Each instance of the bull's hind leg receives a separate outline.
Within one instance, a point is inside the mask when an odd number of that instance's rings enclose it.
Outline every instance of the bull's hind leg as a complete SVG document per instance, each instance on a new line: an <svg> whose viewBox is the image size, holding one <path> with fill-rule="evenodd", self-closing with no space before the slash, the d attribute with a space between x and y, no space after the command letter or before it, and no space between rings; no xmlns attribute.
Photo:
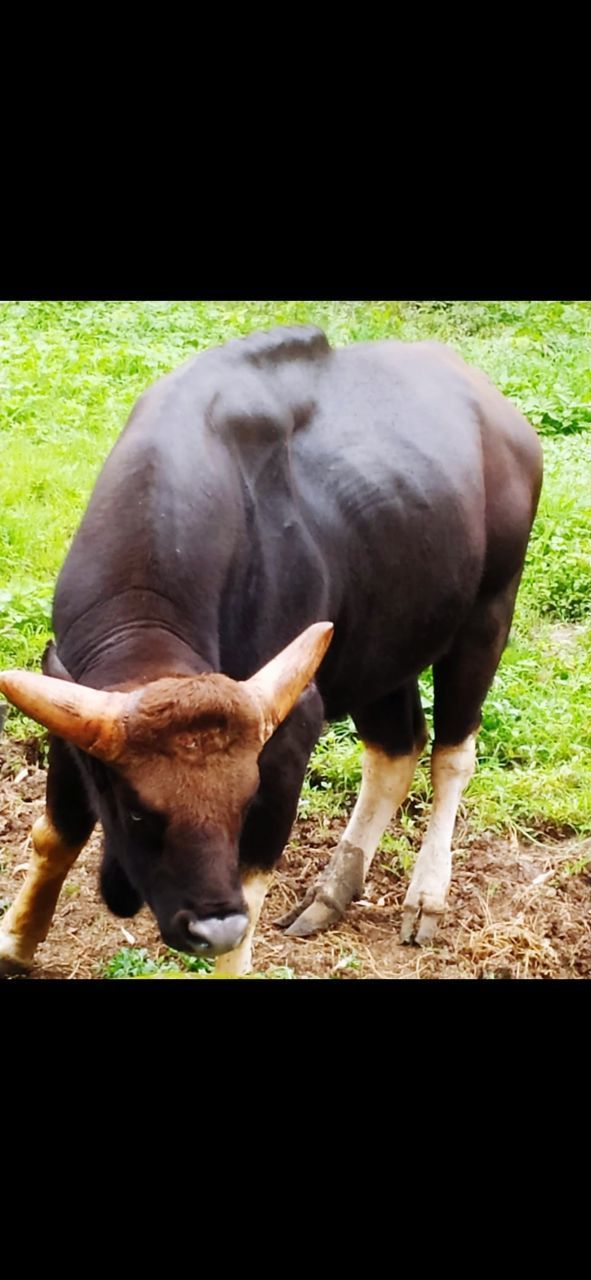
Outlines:
<svg viewBox="0 0 591 1280"><path fill-rule="evenodd" d="M431 765L433 792L433 807L426 835L417 859L404 904L400 941L423 944L431 941L445 907L451 876L452 862L451 843L458 809L463 792L474 772L476 760L475 742L484 700L491 686L509 634L519 579L518 575L503 592L481 598L458 634L451 650L434 668L434 715L435 737Z"/></svg>
<svg viewBox="0 0 591 1280"><path fill-rule="evenodd" d="M48 933L64 879L87 841L95 824L75 764L61 740L53 739L50 747L45 814L35 822L32 832L33 852L25 881L16 898L0 924L0 977L31 968L36 948Z"/></svg>
<svg viewBox="0 0 591 1280"><path fill-rule="evenodd" d="M358 799L344 834L329 864L295 910L280 921L290 935L304 937L331 926L341 917L352 900L362 894L365 880L381 838L393 816L408 795L419 756L425 744L427 735L417 684L413 683L355 715L355 723L365 747L362 769L362 782Z"/></svg>

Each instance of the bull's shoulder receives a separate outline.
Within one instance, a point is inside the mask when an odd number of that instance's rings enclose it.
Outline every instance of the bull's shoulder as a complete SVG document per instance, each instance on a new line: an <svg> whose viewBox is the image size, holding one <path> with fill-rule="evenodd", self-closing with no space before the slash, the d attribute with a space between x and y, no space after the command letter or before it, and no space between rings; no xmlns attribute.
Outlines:
<svg viewBox="0 0 591 1280"><path fill-rule="evenodd" d="M309 420L314 407L316 383L332 351L322 329L309 325L277 328L230 340L221 347L208 348L192 356L179 367L161 377L142 394L134 406L122 435L134 442L141 436L165 431L169 440L177 433L197 435L210 432L226 441L235 440L246 445L283 439Z"/></svg>
<svg viewBox="0 0 591 1280"><path fill-rule="evenodd" d="M220 350L219 379L207 410L207 424L215 434L243 445L281 442L309 420L316 402L318 374L331 350L323 332L313 326L291 327L282 327L263 333L255 333L228 343Z"/></svg>
<svg viewBox="0 0 591 1280"><path fill-rule="evenodd" d="M256 367L271 367L289 362L314 362L323 361L330 352L330 347L325 334L319 327L311 325L300 326L278 326L268 331L260 332L256 331L246 336L229 341L222 350L231 361L243 361Z"/></svg>

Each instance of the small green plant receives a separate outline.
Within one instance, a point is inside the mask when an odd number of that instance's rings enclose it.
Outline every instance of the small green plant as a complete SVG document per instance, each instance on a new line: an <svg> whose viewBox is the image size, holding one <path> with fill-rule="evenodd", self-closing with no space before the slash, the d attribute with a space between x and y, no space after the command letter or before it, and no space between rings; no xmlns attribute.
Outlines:
<svg viewBox="0 0 591 1280"><path fill-rule="evenodd" d="M416 856L416 850L413 846L409 837L406 833L396 835L389 831L384 834L380 843L379 850L381 855L380 862L383 870L397 876L408 876L414 864Z"/></svg>
<svg viewBox="0 0 591 1280"><path fill-rule="evenodd" d="M331 725L322 736L313 754L300 800L299 813L303 817L324 812L336 813L343 810L357 791L361 780L361 762L362 746L357 738L352 721L347 719Z"/></svg>
<svg viewBox="0 0 591 1280"><path fill-rule="evenodd" d="M146 948L123 947L101 967L100 976L109 979L131 979L157 977L183 978L189 974L210 975L215 972L214 961L204 957L184 955L169 948L165 955L154 957L149 954ZM293 969L286 966L273 966L264 972L255 972L246 976L252 978L278 980L288 980L296 978Z"/></svg>
<svg viewBox="0 0 591 1280"><path fill-rule="evenodd" d="M348 952L342 952L340 957L333 967L330 976L337 977L344 971L350 970L353 971L360 971L362 967L362 963L356 951L354 950Z"/></svg>
<svg viewBox="0 0 591 1280"><path fill-rule="evenodd" d="M183 969L191 973L211 973L214 969L214 962L210 959L198 956L191 956L171 950L171 955L175 958L178 965Z"/></svg>
<svg viewBox="0 0 591 1280"><path fill-rule="evenodd" d="M207 958L186 956L171 950L164 956L156 958L151 957L145 948L121 948L102 967L101 976L110 979L124 979L153 976L165 973L175 973L179 974L194 973L207 974L213 971L213 962Z"/></svg>
<svg viewBox="0 0 591 1280"><path fill-rule="evenodd" d="M558 877L567 879L580 874L587 869L591 861L591 852L586 852L576 859L563 863L560 868Z"/></svg>

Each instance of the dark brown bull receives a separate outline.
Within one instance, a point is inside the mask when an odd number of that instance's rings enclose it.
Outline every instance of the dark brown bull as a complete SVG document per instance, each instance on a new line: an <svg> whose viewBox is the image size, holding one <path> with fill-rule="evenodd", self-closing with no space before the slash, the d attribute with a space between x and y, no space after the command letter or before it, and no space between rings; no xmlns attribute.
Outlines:
<svg viewBox="0 0 591 1280"><path fill-rule="evenodd" d="M250 967L252 935L270 877L289 835L308 758L325 718L352 715L366 748L360 797L333 861L285 925L302 936L335 922L361 888L382 833L407 793L426 732L416 677L430 664L434 672L433 813L404 904L402 939L429 940L444 906L451 872L451 840L460 796L473 771L479 714L506 642L541 484L541 451L533 429L485 378L438 344L383 342L332 351L320 330L303 328L256 335L197 357L143 395L101 474L57 584L53 620L56 641L44 658L44 675L13 671L0 674L0 690L51 731L46 813L33 830L34 855L26 884L2 923L0 969L26 968L48 930L61 885L98 818L106 836L100 885L109 908L125 917L149 903L170 946L219 956L218 967L239 974Z"/></svg>

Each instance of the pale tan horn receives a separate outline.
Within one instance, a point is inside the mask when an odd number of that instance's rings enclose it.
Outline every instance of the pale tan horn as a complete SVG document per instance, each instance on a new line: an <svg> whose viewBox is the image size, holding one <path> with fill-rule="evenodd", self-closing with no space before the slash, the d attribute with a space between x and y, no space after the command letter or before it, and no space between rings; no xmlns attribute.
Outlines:
<svg viewBox="0 0 591 1280"><path fill-rule="evenodd" d="M255 698L263 712L265 724L265 740L271 736L275 729L287 716L319 667L333 637L334 624L326 622L311 625L273 659L248 680L243 685Z"/></svg>
<svg viewBox="0 0 591 1280"><path fill-rule="evenodd" d="M125 741L125 720L137 698L138 694L103 691L22 670L0 671L0 689L12 703L28 716L43 725L52 733L70 742L90 754L106 761L113 761L121 754Z"/></svg>

